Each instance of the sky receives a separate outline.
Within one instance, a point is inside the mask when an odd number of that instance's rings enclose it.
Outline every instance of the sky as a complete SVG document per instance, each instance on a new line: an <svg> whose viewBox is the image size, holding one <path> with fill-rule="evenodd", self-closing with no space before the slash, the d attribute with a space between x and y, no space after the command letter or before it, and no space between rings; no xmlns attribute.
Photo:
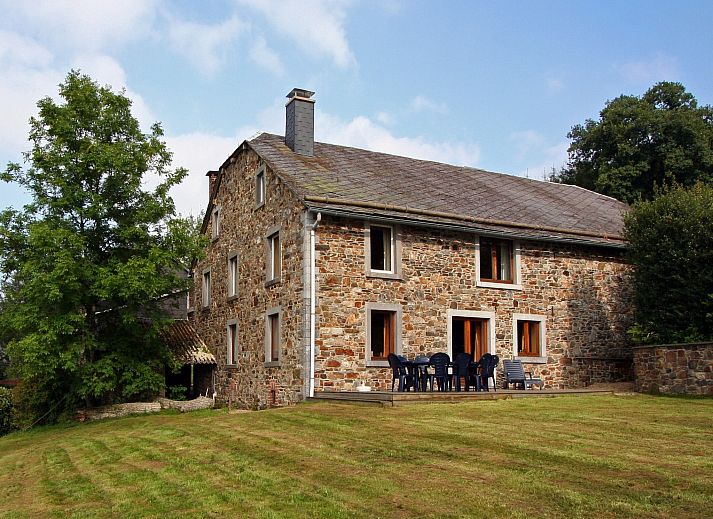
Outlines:
<svg viewBox="0 0 713 519"><path fill-rule="evenodd" d="M93 0L0 0L0 169L10 162L22 162L28 143L29 118L36 113L36 101L45 96L57 98L57 87L74 68L117 90L124 88L133 103L133 112L146 132L153 122L161 122L175 165L189 168L188 178L172 192L179 213L198 216L207 206L207 171L218 167L240 143L262 131L284 134L285 95L294 87L315 91L315 139L322 141L540 179L566 162L569 129L597 116L607 101L621 95L640 95L658 81L679 81L703 104L713 104L713 2L691 0L493 1L465 0L129 0L115 1ZM18 185L0 183L0 208L20 207L30 199Z"/></svg>

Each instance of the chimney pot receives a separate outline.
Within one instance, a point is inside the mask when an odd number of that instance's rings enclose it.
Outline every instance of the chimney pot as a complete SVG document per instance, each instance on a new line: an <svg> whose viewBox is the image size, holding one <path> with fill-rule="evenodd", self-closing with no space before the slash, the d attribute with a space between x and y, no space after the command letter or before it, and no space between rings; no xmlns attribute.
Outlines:
<svg viewBox="0 0 713 519"><path fill-rule="evenodd" d="M313 156L314 150L314 105L315 101L311 98L315 93L304 89L293 88L291 92L287 95L288 101L286 105L286 121L285 142L288 147L296 153L308 156Z"/></svg>

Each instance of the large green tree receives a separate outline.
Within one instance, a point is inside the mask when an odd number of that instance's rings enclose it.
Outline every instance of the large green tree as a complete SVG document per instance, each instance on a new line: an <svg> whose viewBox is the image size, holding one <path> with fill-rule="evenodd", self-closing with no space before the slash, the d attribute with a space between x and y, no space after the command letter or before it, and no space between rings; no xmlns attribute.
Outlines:
<svg viewBox="0 0 713 519"><path fill-rule="evenodd" d="M678 187L665 189L654 200L638 202L625 217L625 235L630 244L629 253L633 267L633 279L635 294L635 326L631 332L638 342L651 343L670 343L713 340L713 208L713 186L700 183L688 189Z"/></svg>
<svg viewBox="0 0 713 519"><path fill-rule="evenodd" d="M642 96L621 96L607 103L598 120L589 119L582 125L575 125L567 136L570 140L568 164L550 178L558 182L573 184L611 196L627 203L653 199L656 187L676 184L689 187L698 181L713 182L713 107L699 106L695 98L680 83L662 82L653 86Z"/></svg>
<svg viewBox="0 0 713 519"><path fill-rule="evenodd" d="M136 398L158 391L163 383L161 368L170 358L157 333L166 323L159 297L187 288L187 280L177 274L182 259L187 262L201 247L186 221L176 217L169 189L181 181L187 171L171 168L171 154L162 139L162 129L157 123L145 134L131 112L131 101L122 93L100 86L89 77L73 70L59 87L60 103L48 97L38 101L39 114L30 120L31 150L25 154L26 170L18 164L9 164L1 179L19 183L29 191L32 201L21 210L7 209L0 214L0 283L5 298L0 323L14 370L23 379L21 411L37 416L50 411L49 419L80 404L93 404ZM146 190L147 181L157 187Z"/></svg>

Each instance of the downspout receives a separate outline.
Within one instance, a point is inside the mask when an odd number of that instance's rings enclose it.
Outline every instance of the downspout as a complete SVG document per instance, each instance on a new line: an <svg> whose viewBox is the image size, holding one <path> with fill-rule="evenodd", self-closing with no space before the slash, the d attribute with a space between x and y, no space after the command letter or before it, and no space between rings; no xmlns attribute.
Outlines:
<svg viewBox="0 0 713 519"><path fill-rule="evenodd" d="M310 231L310 358L309 397L314 397L315 377L315 345L316 311L316 266L315 235L315 231L321 220L322 213L318 212L315 221L311 226Z"/></svg>

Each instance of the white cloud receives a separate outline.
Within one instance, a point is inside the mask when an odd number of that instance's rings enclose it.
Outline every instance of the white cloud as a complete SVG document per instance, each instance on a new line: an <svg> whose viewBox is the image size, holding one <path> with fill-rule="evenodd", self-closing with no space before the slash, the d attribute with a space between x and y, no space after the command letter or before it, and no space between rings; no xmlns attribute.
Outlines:
<svg viewBox="0 0 713 519"><path fill-rule="evenodd" d="M509 137L510 142L514 144L517 158L521 160L533 152L539 152L543 147L545 143L545 139L543 135L534 130L524 130L526 131L512 132Z"/></svg>
<svg viewBox="0 0 713 519"><path fill-rule="evenodd" d="M217 25L201 24L176 20L169 16L168 37L171 44L176 50L187 58L191 64L201 71L207 74L214 74L224 65L231 53L235 42L243 33L249 29L248 25L235 16Z"/></svg>
<svg viewBox="0 0 713 519"><path fill-rule="evenodd" d="M636 83L652 83L657 81L672 80L676 78L678 74L678 62L675 58L659 52L653 57L649 59L614 65L626 80Z"/></svg>
<svg viewBox="0 0 713 519"><path fill-rule="evenodd" d="M247 136L241 138L235 137L227 137L202 133L193 133L168 137L166 141L169 148L173 153L173 167L186 167L189 173L181 184L172 189L171 194L176 205L177 212L186 216L191 214L197 216L206 209L208 201L208 181L206 175L207 171L217 169L239 145Z"/></svg>
<svg viewBox="0 0 713 519"><path fill-rule="evenodd" d="M266 20L270 24L280 33L290 38L305 51L312 54L329 56L339 67L346 68L356 65L356 60L349 46L344 25L347 8L351 2L346 0L238 0L241 4L252 8L263 14Z"/></svg>
<svg viewBox="0 0 713 519"><path fill-rule="evenodd" d="M477 144L457 142L437 142L425 137L398 137L394 135L387 129L364 116L359 116L347 122L343 121L337 117L323 113L317 113L315 124L318 140L398 155L459 165L475 166L480 158L480 149Z"/></svg>
<svg viewBox="0 0 713 519"><path fill-rule="evenodd" d="M123 0L119 2L112 0L36 0L29 2L10 0L2 0L0 4L0 11L5 19L13 25L20 24L27 26L32 33L39 38L52 43L54 47L70 47L86 52L94 51L136 40L150 32L158 4L157 0Z"/></svg>
<svg viewBox="0 0 713 519"><path fill-rule="evenodd" d="M27 140L29 129L28 121L31 115L36 114L36 104L39 99L48 95L56 94L58 85L63 77L62 73L51 67L53 56L49 50L33 40L11 32L0 31L0 68L3 72L0 76L0 138L0 151L16 160L20 159L20 153L29 148Z"/></svg>
<svg viewBox="0 0 713 519"><path fill-rule="evenodd" d="M282 77L284 74L284 67L278 54L268 47L264 37L260 36L256 36L250 51L250 56L253 61L264 68L270 71L278 77Z"/></svg>
<svg viewBox="0 0 713 519"><path fill-rule="evenodd" d="M419 95L412 99L411 103L411 107L414 111L419 112L428 111L440 114L446 114L448 111L447 105L442 102L435 102L424 96Z"/></svg>
<svg viewBox="0 0 713 519"><path fill-rule="evenodd" d="M386 112L379 112L376 116L377 121L385 125L391 125L395 122L394 117L390 114Z"/></svg>
<svg viewBox="0 0 713 519"><path fill-rule="evenodd" d="M517 175L539 179L547 179L553 167L558 169L567 162L568 156L567 151L569 143L564 141L549 145L546 144L546 138L541 134L533 130L514 132L510 135L510 140L516 152L516 159L523 165Z"/></svg>

